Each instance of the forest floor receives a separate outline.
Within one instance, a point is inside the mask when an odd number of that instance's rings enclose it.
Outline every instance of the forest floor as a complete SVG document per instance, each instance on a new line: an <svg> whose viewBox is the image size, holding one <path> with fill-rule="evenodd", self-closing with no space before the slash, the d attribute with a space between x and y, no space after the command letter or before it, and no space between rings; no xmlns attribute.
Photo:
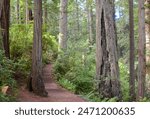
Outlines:
<svg viewBox="0 0 150 119"><path fill-rule="evenodd" d="M51 64L49 64L45 66L43 70L43 74L45 87L47 92L48 92L48 97L42 97L38 96L33 93L28 91L25 87L26 86L22 86L19 90L19 94L17 100L17 101L22 102L85 102L85 100L78 96L61 87L52 77L52 71L51 73L52 68Z"/></svg>

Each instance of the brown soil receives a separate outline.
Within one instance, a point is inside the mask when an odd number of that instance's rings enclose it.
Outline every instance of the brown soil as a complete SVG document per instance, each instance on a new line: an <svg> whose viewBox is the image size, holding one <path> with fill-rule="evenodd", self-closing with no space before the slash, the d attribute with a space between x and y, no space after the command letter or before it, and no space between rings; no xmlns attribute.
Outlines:
<svg viewBox="0 0 150 119"><path fill-rule="evenodd" d="M19 91L18 100L18 101L23 102L84 102L85 100L78 96L68 91L57 84L56 81L54 81L52 77L51 72L52 67L51 64L49 64L45 66L43 70L43 74L45 87L48 93L48 97L42 97L38 96L33 93L28 91L27 89L22 86Z"/></svg>

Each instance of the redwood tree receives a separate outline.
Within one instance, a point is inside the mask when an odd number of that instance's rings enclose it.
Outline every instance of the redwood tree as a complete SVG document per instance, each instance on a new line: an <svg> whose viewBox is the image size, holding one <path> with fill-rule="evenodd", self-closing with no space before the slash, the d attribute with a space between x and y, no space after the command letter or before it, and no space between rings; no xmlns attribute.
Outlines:
<svg viewBox="0 0 150 119"><path fill-rule="evenodd" d="M5 0L0 2L2 2L1 8L2 6L2 11L0 7L0 15L1 15L0 19L1 29L1 35L2 33L1 37L2 36L3 47L5 54L6 57L9 58L10 58L9 42L9 26L10 12L10 0Z"/></svg>
<svg viewBox="0 0 150 119"><path fill-rule="evenodd" d="M96 0L96 71L97 87L99 92L102 97L112 98L113 97L117 97L119 100L121 97L121 93L119 77L118 57L117 54L117 41L115 25L114 16L114 0Z"/></svg>
<svg viewBox="0 0 150 119"><path fill-rule="evenodd" d="M17 7L16 11L17 15L17 21L19 25L20 22L20 0L17 0Z"/></svg>
<svg viewBox="0 0 150 119"><path fill-rule="evenodd" d="M60 0L60 14L59 29L59 45L60 49L65 50L67 47L67 6L68 0Z"/></svg>
<svg viewBox="0 0 150 119"><path fill-rule="evenodd" d="M43 22L46 26L47 22L48 12L47 4L47 0L44 0L44 4L43 15Z"/></svg>
<svg viewBox="0 0 150 119"><path fill-rule="evenodd" d="M26 24L28 24L29 18L29 2L30 1L26 0Z"/></svg>
<svg viewBox="0 0 150 119"><path fill-rule="evenodd" d="M1 0L0 3L0 16L1 18L2 7L4 0Z"/></svg>
<svg viewBox="0 0 150 119"><path fill-rule="evenodd" d="M32 56L32 72L31 85L33 92L37 94L38 95L42 96L46 96L48 95L45 89L42 73L42 0L34 0L34 34Z"/></svg>
<svg viewBox="0 0 150 119"><path fill-rule="evenodd" d="M146 42L146 62L148 70L149 70L150 58L150 0L145 0L145 28Z"/></svg>
<svg viewBox="0 0 150 119"><path fill-rule="evenodd" d="M139 0L139 16L138 14L139 20L139 24L138 22L139 28L139 35L138 50L138 87L137 100L139 100L143 98L144 98L145 88L145 80L146 68L145 53L145 42L146 44L145 39L145 15L144 4L144 0Z"/></svg>
<svg viewBox="0 0 150 119"><path fill-rule="evenodd" d="M86 0L87 4L86 2L87 6L87 15L88 19L87 17L88 27L88 32L89 36L88 34L89 38L89 43L91 46L94 42L94 38L93 33L94 35L93 31L94 33L93 28L94 30L93 23L93 15L92 2L94 2L90 0Z"/></svg>
<svg viewBox="0 0 150 119"><path fill-rule="evenodd" d="M2 36L1 31L1 27L0 29L0 49L3 49ZM2 7L4 0L1 0L0 3L0 22L1 24L1 19Z"/></svg>
<svg viewBox="0 0 150 119"><path fill-rule="evenodd" d="M130 38L129 36L130 44L130 73L129 88L129 94L132 102L133 101L135 100L135 76L134 61L134 56L135 58L134 53L134 19L133 4L133 0L129 0L129 25L130 33L129 31L130 36L129 34Z"/></svg>

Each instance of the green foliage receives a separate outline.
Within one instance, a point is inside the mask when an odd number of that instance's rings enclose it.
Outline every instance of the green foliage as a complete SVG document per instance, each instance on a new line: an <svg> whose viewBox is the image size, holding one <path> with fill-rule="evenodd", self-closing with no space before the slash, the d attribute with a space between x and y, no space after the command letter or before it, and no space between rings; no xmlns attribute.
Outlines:
<svg viewBox="0 0 150 119"><path fill-rule="evenodd" d="M119 64L120 70L120 79L121 83L122 95L123 101L129 101L130 97L129 96L129 74L128 67L124 64L126 63L122 63L124 62L120 60Z"/></svg>
<svg viewBox="0 0 150 119"><path fill-rule="evenodd" d="M68 84L68 87L72 87L71 89L73 89L72 91L76 93L77 94L86 94L94 90L94 84L95 66L95 61L94 56L95 54L90 52L87 48L87 46L86 44L82 44L82 45L79 44L75 46L69 46L72 48L68 48L68 50L64 53L66 54L60 54L57 60L54 65L54 72L58 81L60 82L64 82L65 86L63 87L67 87L66 85Z"/></svg>
<svg viewBox="0 0 150 119"><path fill-rule="evenodd" d="M129 39L129 8L128 1L126 0L118 1L120 0L116 1L115 5L117 13L118 13L119 17L120 18L116 19L117 33L118 42L119 48L119 52L121 57L122 59L122 57L126 59L127 57L128 59L129 49L129 41L128 43ZM134 37L136 42L135 43L135 47L137 47L138 35L138 12L137 1L134 1L134 32L135 36Z"/></svg>
<svg viewBox="0 0 150 119"><path fill-rule="evenodd" d="M26 24L28 25L22 24L13 24L10 29L10 47L11 57L15 62L18 65L15 65L15 77L21 84L26 82L26 80L28 77L31 71L32 54L33 38L33 24ZM58 47L57 45L56 38L48 33L49 32L43 32L42 41L43 57L43 61L44 63L48 63L54 60L57 56L57 51Z"/></svg>
<svg viewBox="0 0 150 119"><path fill-rule="evenodd" d="M42 45L43 49L42 47L43 51L43 59L45 63L49 63L49 61L54 61L56 58L58 54L58 44L55 36L50 35L48 32L43 32L43 40L42 44L44 45Z"/></svg>
<svg viewBox="0 0 150 119"><path fill-rule="evenodd" d="M13 24L10 28L10 42L10 49L11 57L15 62L16 64L14 68L15 70L15 78L18 82L20 84L25 83L27 78L28 78L31 68L32 49L33 37L33 25L31 24L26 25L24 24Z"/></svg>
<svg viewBox="0 0 150 119"><path fill-rule="evenodd" d="M14 69L15 65L12 60L7 59L4 55L3 51L0 50L0 101L5 101L12 100L15 95L16 95L16 82L13 77L14 75ZM11 94L7 95L6 94L2 94L1 90L4 86L8 86L11 91Z"/></svg>
<svg viewBox="0 0 150 119"><path fill-rule="evenodd" d="M122 101L129 101L130 97L129 96L129 75L128 66L126 65L125 64L123 60L121 58L119 62L120 72L120 79L122 94ZM107 98L101 99L98 93L94 90L92 91L91 92L84 95L84 98L91 101L98 102L115 102L117 101L116 97L112 98L108 99L110 98Z"/></svg>
<svg viewBox="0 0 150 119"><path fill-rule="evenodd" d="M101 99L100 95L94 90L89 93L84 95L83 94L83 98L89 101L96 102L116 102L117 100L117 98L116 97L112 98L107 98Z"/></svg>
<svg viewBox="0 0 150 119"><path fill-rule="evenodd" d="M150 102L150 98L145 97L138 102Z"/></svg>
<svg viewBox="0 0 150 119"><path fill-rule="evenodd" d="M11 41L10 45L11 57L14 59L21 59L22 57L28 59L32 57L32 53L33 37L33 25L31 24L26 25L22 24L18 25L14 24L10 29L10 33ZM48 33L49 32L43 32L42 41L42 45L44 58L50 57L48 58L52 59L57 56L57 52L58 46L56 40L56 38Z"/></svg>
<svg viewBox="0 0 150 119"><path fill-rule="evenodd" d="M84 99L90 101L95 102L101 102L101 100L99 94L94 90L92 91L87 94L83 95L83 98L86 98Z"/></svg>
<svg viewBox="0 0 150 119"><path fill-rule="evenodd" d="M77 42L77 45L73 46L69 44L69 46L67 52L64 54L60 54L58 59L57 60L54 65L54 72L59 83L65 88L72 91L77 94L82 95L85 99L96 102L102 101L113 102L117 101L117 99L115 98L108 99L106 98L102 100L101 99L98 93L96 92L94 84L95 83L94 79L95 71L95 54L93 53L95 50L95 45L91 50L87 49L87 43L79 42ZM121 90L122 90L123 101L129 101L130 97L129 96L129 75L128 66L126 65L125 64L123 59L120 59L119 63L120 71Z"/></svg>
<svg viewBox="0 0 150 119"><path fill-rule="evenodd" d="M10 100L9 97L0 92L0 102L8 102Z"/></svg>
<svg viewBox="0 0 150 119"><path fill-rule="evenodd" d="M14 84L14 80L12 78L14 72L13 71L13 64L14 66L13 62L5 57L3 52L0 50L0 86L5 86L5 85L9 86L13 86Z"/></svg>
<svg viewBox="0 0 150 119"><path fill-rule="evenodd" d="M75 84L74 84L70 81L66 79L62 78L62 79L58 81L59 84L66 89L71 91L74 92L75 92L76 86Z"/></svg>
<svg viewBox="0 0 150 119"><path fill-rule="evenodd" d="M33 38L33 26L32 24L26 25L22 24L18 25L19 24L15 24L11 26L10 31L10 38L11 38L10 42L11 40L10 45L11 47L10 48L11 56L12 58L18 60L16 59L20 59L23 56L25 55L31 57L32 48Z"/></svg>
<svg viewBox="0 0 150 119"><path fill-rule="evenodd" d="M16 101L16 96L8 95L4 94L0 92L0 102L9 102Z"/></svg>

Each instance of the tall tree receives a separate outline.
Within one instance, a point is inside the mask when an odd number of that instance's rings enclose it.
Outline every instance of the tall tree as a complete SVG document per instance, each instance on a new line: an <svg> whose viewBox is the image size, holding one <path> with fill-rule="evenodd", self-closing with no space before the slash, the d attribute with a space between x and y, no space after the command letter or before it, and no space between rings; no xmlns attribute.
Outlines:
<svg viewBox="0 0 150 119"><path fill-rule="evenodd" d="M28 15L29 21L32 21L33 19L33 12L32 8L33 10L32 5L33 4L32 1L34 0L29 0L28 3L28 13L29 17Z"/></svg>
<svg viewBox="0 0 150 119"><path fill-rule="evenodd" d="M0 16L1 18L2 8L2 7L4 0L1 0L0 3Z"/></svg>
<svg viewBox="0 0 150 119"><path fill-rule="evenodd" d="M0 29L0 49L3 49L3 42L2 38L1 27ZM1 0L0 3L0 22L1 24L1 19L2 7L4 0Z"/></svg>
<svg viewBox="0 0 150 119"><path fill-rule="evenodd" d="M2 33L3 47L5 54L6 57L9 58L10 58L9 42L9 26L10 12L10 0L4 0L2 6L2 10L0 22L1 23L1 27L2 31L1 30Z"/></svg>
<svg viewBox="0 0 150 119"><path fill-rule="evenodd" d="M48 13L47 9L48 11L47 6L47 0L44 0L44 4L43 17L43 22L46 26L47 20L47 16L48 18L47 14L48 15L47 11Z"/></svg>
<svg viewBox="0 0 150 119"><path fill-rule="evenodd" d="M33 92L41 96L46 96L48 95L45 89L44 83L42 75L42 0L34 0L34 34L32 56L32 74L31 85Z"/></svg>
<svg viewBox="0 0 150 119"><path fill-rule="evenodd" d="M32 4L32 0L26 0L26 4L25 2L26 6L26 11L25 9L26 15L26 21L25 19L27 25L28 23L28 22L33 20L33 19L32 6L31 8Z"/></svg>
<svg viewBox="0 0 150 119"><path fill-rule="evenodd" d="M79 18L79 5L78 0L76 0L76 35L78 36L80 31L80 27Z"/></svg>
<svg viewBox="0 0 150 119"><path fill-rule="evenodd" d="M93 36L94 38L93 33L93 15L92 2L94 1L89 0L86 1L87 3L86 2L87 6L87 15L88 19L87 17L88 23L88 28L89 40L89 44L92 45L94 41L94 40Z"/></svg>
<svg viewBox="0 0 150 119"><path fill-rule="evenodd" d="M16 11L17 15L17 21L19 25L20 22L20 0L17 0L17 7Z"/></svg>
<svg viewBox="0 0 150 119"><path fill-rule="evenodd" d="M145 28L146 42L146 64L150 64L150 0L145 0Z"/></svg>
<svg viewBox="0 0 150 119"><path fill-rule="evenodd" d="M28 2L30 1L26 0L26 24L28 24L29 18L29 7Z"/></svg>
<svg viewBox="0 0 150 119"><path fill-rule="evenodd" d="M119 100L121 97L121 93L119 77L118 57L117 54L117 41L115 25L114 16L114 0L110 1L111 0L96 0L96 77L98 84L98 90L101 96L109 98L113 97L117 97Z"/></svg>
<svg viewBox="0 0 150 119"><path fill-rule="evenodd" d="M64 50L67 49L67 6L68 0L60 0L60 14L59 29L59 45L60 49Z"/></svg>
<svg viewBox="0 0 150 119"><path fill-rule="evenodd" d="M130 44L130 75L129 88L130 86L129 91L130 89L129 94L131 98L131 101L134 101L135 99L135 76L134 61L134 56L135 58L134 53L134 20L133 15L134 17L133 10L133 0L129 0L129 27L130 33L129 31L130 36L129 34L130 38L129 36Z"/></svg>
<svg viewBox="0 0 150 119"><path fill-rule="evenodd" d="M139 34L138 32L139 36L138 49L138 87L137 100L139 100L143 98L144 98L145 88L145 75L146 71L145 73L146 69L145 54L145 15L144 4L144 0L139 0L138 6L139 10L139 16L138 14L139 24L138 22L139 28L139 32L138 30Z"/></svg>

